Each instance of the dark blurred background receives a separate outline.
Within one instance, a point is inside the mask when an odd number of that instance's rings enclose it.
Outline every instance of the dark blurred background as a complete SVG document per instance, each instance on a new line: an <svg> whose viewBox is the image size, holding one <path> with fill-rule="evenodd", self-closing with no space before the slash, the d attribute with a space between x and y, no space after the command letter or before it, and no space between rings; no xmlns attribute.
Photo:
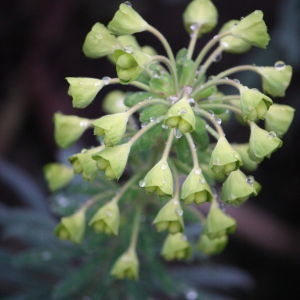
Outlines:
<svg viewBox="0 0 300 300"><path fill-rule="evenodd" d="M72 109L70 98L67 94L66 76L81 76L94 77L113 76L114 70L107 60L91 60L84 57L81 50L85 36L95 22L108 23L121 1L113 0L108 1L96 0L53 0L49 1L31 0L11 0L1 2L0 19L0 58L1 62L0 119L0 198L2 205L23 207L22 186L34 182L35 189L33 193L48 194L42 172L43 164L59 159L60 153L54 143L52 116L57 110L67 114L75 113L83 116L92 117L99 116L101 109L99 101L83 111ZM299 83L300 59L300 2L296 0L258 0L232 1L214 0L219 12L219 29L222 23L230 19L238 19L257 9L262 10L272 38L267 50L255 49L244 55L223 55L222 60L211 68L211 72L242 63L262 65L272 65L280 59L293 66L294 73L291 85L283 99L275 99L279 103L288 104L297 109L294 121L289 131L283 139L283 147L273 154L271 159L264 161L254 175L263 187L261 194L242 207L230 211L238 220L238 229L225 252L214 259L216 263L220 262L236 266L250 274L254 283L249 299L291 299L289 295L299 295L300 287L298 281L300 268L300 217L299 133L300 125ZM188 37L182 26L181 15L188 1L184 0L136 0L131 3L146 19L166 36L174 50L178 50L187 44ZM136 35L141 44L151 44L161 50L160 44L148 34L143 33ZM207 40L205 36L199 47ZM240 134L234 130L234 134Z"/></svg>

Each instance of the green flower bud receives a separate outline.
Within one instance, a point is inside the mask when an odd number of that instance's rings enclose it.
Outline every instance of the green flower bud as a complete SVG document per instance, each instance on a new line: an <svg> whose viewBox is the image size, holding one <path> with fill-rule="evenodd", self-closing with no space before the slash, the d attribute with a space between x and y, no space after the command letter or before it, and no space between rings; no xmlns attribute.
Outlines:
<svg viewBox="0 0 300 300"><path fill-rule="evenodd" d="M145 188L146 191L156 193L161 196L164 195L172 195L173 191L173 178L172 173L168 164L166 160L161 160L150 170L149 170L144 179L140 182L140 186Z"/></svg>
<svg viewBox="0 0 300 300"><path fill-rule="evenodd" d="M84 235L85 229L85 211L81 209L69 216L65 217L62 218L60 223L58 224L54 230L55 235L59 238L63 240L69 240L75 243L80 243L82 240Z"/></svg>
<svg viewBox="0 0 300 300"><path fill-rule="evenodd" d="M247 144L234 144L233 146L234 148L239 154L242 160L242 168L248 171L253 171L257 169L258 165L258 163L257 162L252 160L249 156L248 149L249 149L249 145Z"/></svg>
<svg viewBox="0 0 300 300"><path fill-rule="evenodd" d="M258 162L262 161L265 157L270 157L271 153L278 149L282 145L282 141L277 137L275 132L269 132L263 129L258 126L253 122L251 122L250 125L251 132L250 135L249 144L249 148L248 152L251 159Z"/></svg>
<svg viewBox="0 0 300 300"><path fill-rule="evenodd" d="M74 175L73 170L69 167L65 165L57 163L50 163L46 165L45 165L43 169L44 175L48 185L48 188L53 192L58 190L66 186L72 180Z"/></svg>
<svg viewBox="0 0 300 300"><path fill-rule="evenodd" d="M120 216L119 208L116 202L117 201L110 201L103 206L99 208L95 214L94 214L89 223L89 225L93 227L93 229L97 232L101 232L105 233L109 235L118 235L119 230Z"/></svg>
<svg viewBox="0 0 300 300"><path fill-rule="evenodd" d="M295 109L287 105L273 104L269 109L266 115L265 120L265 124L266 130L270 131L274 131L277 135L281 137L282 136L286 133L291 124L294 117L294 115Z"/></svg>
<svg viewBox="0 0 300 300"><path fill-rule="evenodd" d="M161 254L165 259L169 261L172 260L179 260L188 259L191 255L191 247L185 235L184 236L181 232L177 232L177 233L168 235L164 242Z"/></svg>
<svg viewBox="0 0 300 300"><path fill-rule="evenodd" d="M224 213L216 204L212 204L209 211L204 227L204 234L205 234L211 239L213 239L221 237L230 233L234 232L236 228L236 221L232 218Z"/></svg>
<svg viewBox="0 0 300 300"><path fill-rule="evenodd" d="M263 19L263 11L257 10L250 14L239 21L236 26L230 27L230 32L234 37L243 39L250 44L262 48L266 48L269 42L270 38L267 31L267 27Z"/></svg>
<svg viewBox="0 0 300 300"><path fill-rule="evenodd" d="M118 279L122 279L126 278L131 279L138 279L139 264L137 256L135 250L129 249L119 257L113 266L110 274Z"/></svg>
<svg viewBox="0 0 300 300"><path fill-rule="evenodd" d="M122 36L118 36L117 38L119 42L124 49L124 50L128 51L128 53L139 50L141 50L141 48L135 36L131 35L120 35Z"/></svg>
<svg viewBox="0 0 300 300"><path fill-rule="evenodd" d="M265 92L272 96L277 97L281 97L285 95L285 92L290 83L292 76L292 67L289 65L285 65L285 63L280 61L279 61L275 63L274 67L256 67L257 72L262 76L262 85L264 92Z"/></svg>
<svg viewBox="0 0 300 300"><path fill-rule="evenodd" d="M211 201L212 197L212 193L209 186L206 181L202 173L201 169L197 168L193 168L183 183L181 190L181 200L182 198L185 204L190 204L195 203L199 205L200 204Z"/></svg>
<svg viewBox="0 0 300 300"><path fill-rule="evenodd" d="M247 177L244 173L239 170L236 170L231 172L223 184L221 192L221 198L225 203L233 205L239 205L245 202L251 195L256 195L256 191L254 187L254 181L251 177Z"/></svg>
<svg viewBox="0 0 300 300"><path fill-rule="evenodd" d="M62 148L66 148L70 146L78 140L84 132L90 125L90 121L87 119L79 117L72 115L65 115L59 112L54 114L54 137L57 144L59 146Z"/></svg>
<svg viewBox="0 0 300 300"><path fill-rule="evenodd" d="M157 55L157 54L156 50L152 47L148 45L143 46L141 47L141 51L146 54L152 56Z"/></svg>
<svg viewBox="0 0 300 300"><path fill-rule="evenodd" d="M119 90L114 90L108 93L107 93L103 100L103 106L102 106L104 111L109 114L113 114L117 113L124 112L127 110L127 106L124 103L125 96L124 92L123 92Z"/></svg>
<svg viewBox="0 0 300 300"><path fill-rule="evenodd" d="M222 252L226 246L228 242L228 237L229 236L225 235L218 237L216 237L212 239L207 236L206 234L202 234L198 243L198 249L205 254L210 255L218 254Z"/></svg>
<svg viewBox="0 0 300 300"><path fill-rule="evenodd" d="M218 20L218 12L216 8L213 3L209 0L194 0L189 3L185 10L183 14L183 19L186 30L190 33L194 31L194 26L200 26L198 35L199 37L203 34L210 32L216 25Z"/></svg>
<svg viewBox="0 0 300 300"><path fill-rule="evenodd" d="M183 210L181 209L180 202L176 199L171 199L161 208L154 220L153 223L156 227L157 231L159 232L167 230L171 233L181 232L182 231L184 226L183 221Z"/></svg>
<svg viewBox="0 0 300 300"><path fill-rule="evenodd" d="M146 54L141 51L137 51L130 53L127 52L122 50L116 50L113 56L113 60L114 60L116 65L116 69L118 77L122 83L127 83L134 80L140 75L143 70L144 66L148 64L150 62L151 58L150 56Z"/></svg>
<svg viewBox="0 0 300 300"><path fill-rule="evenodd" d="M212 152L209 164L210 167L213 172L218 180L223 180L230 172L235 170L241 166L242 161L240 156L238 152L234 150L234 148L230 145L225 136L221 136L218 140L216 146Z"/></svg>
<svg viewBox="0 0 300 300"><path fill-rule="evenodd" d="M168 111L165 117L164 123L169 127L174 128L178 128L182 133L186 133L191 132L195 130L196 120L194 113L189 103L188 102L187 97L185 96L177 102L171 106L171 107Z"/></svg>
<svg viewBox="0 0 300 300"><path fill-rule="evenodd" d="M149 28L149 24L129 5L128 5L124 3L120 4L119 9L115 14L112 20L109 22L108 27L112 32L118 35L128 35L147 30Z"/></svg>
<svg viewBox="0 0 300 300"><path fill-rule="evenodd" d="M272 104L273 103L271 99L267 96L260 92L256 89L249 89L248 87L242 86L241 86L239 90L240 90L241 102L241 107L242 113L244 118L251 121L254 121L258 119L264 119L265 115Z"/></svg>
<svg viewBox="0 0 300 300"><path fill-rule="evenodd" d="M104 25L100 23L95 23L91 30L87 35L84 42L83 47L83 52L87 57L92 58L98 58L106 56L112 53L121 46L115 36L111 34L111 33Z"/></svg>
<svg viewBox="0 0 300 300"><path fill-rule="evenodd" d="M93 155L92 158L96 160L97 164L97 167L101 170L105 171L105 174L108 179L119 179L123 173L126 166L131 146L128 142L124 144L119 145L112 147L107 147L103 150Z"/></svg>
<svg viewBox="0 0 300 300"><path fill-rule="evenodd" d="M106 115L96 120L92 123L94 127L94 134L98 136L104 136L104 142L106 146L112 146L118 143L123 137L125 133L129 115L127 112L123 112L119 113L107 115Z"/></svg>
<svg viewBox="0 0 300 300"><path fill-rule="evenodd" d="M68 95L72 96L72 104L74 108L84 108L88 106L94 99L99 91L101 90L105 83L101 80L93 78L71 77L66 77L66 79L69 84Z"/></svg>
<svg viewBox="0 0 300 300"><path fill-rule="evenodd" d="M251 48L251 44L250 44L246 41L240 38L235 37L230 35L231 36L226 36L220 40L220 44L223 48L225 52L234 53L243 53L247 51ZM224 24L220 31L220 34L225 32L229 30L233 27L237 25L239 22L238 20L230 20Z"/></svg>
<svg viewBox="0 0 300 300"><path fill-rule="evenodd" d="M96 162L92 157L92 155L96 153L100 150L96 148L94 148L87 150L88 149L84 149L79 153L75 154L69 157L69 160L73 167L75 173L79 173L82 174L83 179L86 180L90 181L94 180L98 172L98 170Z"/></svg>

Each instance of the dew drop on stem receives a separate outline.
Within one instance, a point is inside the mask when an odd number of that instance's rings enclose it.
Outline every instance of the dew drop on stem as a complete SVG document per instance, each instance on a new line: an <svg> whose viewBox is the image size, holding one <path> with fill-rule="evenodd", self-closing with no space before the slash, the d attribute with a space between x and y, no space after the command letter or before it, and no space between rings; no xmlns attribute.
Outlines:
<svg viewBox="0 0 300 300"><path fill-rule="evenodd" d="M111 78L108 76L104 76L102 79L102 80L104 84L104 85L108 85L110 82Z"/></svg>
<svg viewBox="0 0 300 300"><path fill-rule="evenodd" d="M139 183L140 188L141 187L145 187L146 183L144 180L140 180Z"/></svg>
<svg viewBox="0 0 300 300"><path fill-rule="evenodd" d="M282 61L277 61L274 65L275 69L279 70L283 70L286 66L286 64Z"/></svg>

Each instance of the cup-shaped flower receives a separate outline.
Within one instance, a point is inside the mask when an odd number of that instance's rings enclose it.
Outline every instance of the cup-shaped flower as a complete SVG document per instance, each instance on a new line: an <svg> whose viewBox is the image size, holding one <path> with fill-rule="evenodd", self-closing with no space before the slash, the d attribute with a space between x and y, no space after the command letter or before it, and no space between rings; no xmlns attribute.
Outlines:
<svg viewBox="0 0 300 300"><path fill-rule="evenodd" d="M250 44L246 41L240 38L232 36L233 35L229 35L224 37L220 40L220 44L223 48L225 52L234 53L242 53L247 51L251 48L251 44ZM237 20L230 20L223 25L220 31L220 35L221 34L229 30L233 27L237 25L239 21Z"/></svg>
<svg viewBox="0 0 300 300"><path fill-rule="evenodd" d="M125 112L127 109L126 105L124 104L125 94L123 91L118 90L114 90L112 91L107 93L103 100L103 104L102 107L105 112L109 114L113 114L118 113Z"/></svg>
<svg viewBox="0 0 300 300"><path fill-rule="evenodd" d="M119 230L120 216L119 208L117 202L112 200L103 206L98 209L89 222L89 225L93 227L93 229L97 232L102 232L109 235L118 235Z"/></svg>
<svg viewBox="0 0 300 300"><path fill-rule="evenodd" d="M240 97L241 109L244 119L252 121L254 121L258 119L264 119L265 116L270 106L272 105L273 101L267 96L260 92L256 89L249 89L248 87L244 86L240 86L239 93L240 91Z"/></svg>
<svg viewBox="0 0 300 300"><path fill-rule="evenodd" d="M123 173L125 169L127 162L131 146L131 143L126 143L111 147L106 147L101 151L93 155L92 158L96 160L97 164L97 167L101 170L105 171L105 174L108 179L119 179Z"/></svg>
<svg viewBox="0 0 300 300"><path fill-rule="evenodd" d="M84 108L88 106L94 99L98 93L102 88L104 84L103 80L95 79L95 78L73 77L66 77L66 79L69 84L68 95L72 97L72 104L74 108Z"/></svg>
<svg viewBox="0 0 300 300"><path fill-rule="evenodd" d="M48 188L53 192L58 190L67 185L73 178L74 174L73 169L63 164L57 163L50 163L45 165L43 169L44 175L48 185Z"/></svg>
<svg viewBox="0 0 300 300"><path fill-rule="evenodd" d="M54 230L55 235L59 238L63 240L69 240L75 243L80 243L82 240L84 235L85 229L85 210L81 209L69 216L67 216L62 218L60 223L58 224Z"/></svg>
<svg viewBox="0 0 300 300"><path fill-rule="evenodd" d="M226 246L228 242L228 237L227 235L219 236L221 237L209 238L206 234L202 234L197 245L197 248L203 253L209 255L214 255L219 253L223 251Z"/></svg>
<svg viewBox="0 0 300 300"><path fill-rule="evenodd" d="M251 159L258 162L262 161L265 157L270 157L270 155L282 145L282 142L280 138L278 138L275 132L269 132L261 128L253 122L252 123L251 121L250 126L251 131L249 141L249 148L248 152Z"/></svg>
<svg viewBox="0 0 300 300"><path fill-rule="evenodd" d="M100 151L96 148L92 148L90 149L84 149L79 153L73 155L69 157L69 160L73 167L75 173L80 173L82 176L84 180L88 180L89 181L94 180L97 174L98 170L96 161L92 158L92 155Z"/></svg>
<svg viewBox="0 0 300 300"><path fill-rule="evenodd" d="M166 161L162 159L157 163L149 170L144 178L140 183L140 186L145 188L145 190L152 193L156 193L161 196L166 195L172 195L173 191L173 178L171 170L167 162L168 161Z"/></svg>
<svg viewBox="0 0 300 300"><path fill-rule="evenodd" d="M98 23L94 24L90 31L87 35L84 42L83 47L83 52L87 57L92 58L98 58L106 56L112 54L115 50L120 48L121 46L116 37L101 23L97 22Z"/></svg>
<svg viewBox="0 0 300 300"><path fill-rule="evenodd" d="M248 151L249 147L249 144L247 143L243 143L245 144L233 144L234 149L238 152L242 160L242 168L248 171L253 171L257 169L258 165L258 163L250 158Z"/></svg>
<svg viewBox="0 0 300 300"><path fill-rule="evenodd" d="M165 117L164 124L171 128L178 128L182 133L186 133L191 132L195 130L196 122L195 114L194 113L190 105L186 96L185 96L170 107Z"/></svg>
<svg viewBox="0 0 300 300"><path fill-rule="evenodd" d="M257 71L262 77L262 85L264 92L265 92L270 95L276 97L281 97L285 95L285 92L290 83L292 76L292 67L289 65L287 65L283 62L279 61L275 63L274 67L255 67Z"/></svg>
<svg viewBox="0 0 300 300"><path fill-rule="evenodd" d="M239 154L229 143L225 136L220 136L214 149L212 152L210 160L209 165L211 169L215 175L216 179L223 180L231 171L235 170L241 166L242 162L241 158Z"/></svg>
<svg viewBox="0 0 300 300"><path fill-rule="evenodd" d="M169 234L165 240L162 249L161 254L167 261L174 260L182 260L190 258L192 250L190 245L186 237L183 233L179 232L178 232L174 234Z"/></svg>
<svg viewBox="0 0 300 300"><path fill-rule="evenodd" d="M190 204L195 203L199 205L200 204L211 201L212 197L212 193L210 188L203 175L201 169L197 168L193 168L183 183L181 189L181 200L182 198L185 204Z"/></svg>
<svg viewBox="0 0 300 300"><path fill-rule="evenodd" d="M127 52L123 50L116 50L113 55L113 61L114 59L116 65L116 69L118 77L122 83L127 83L134 80L140 75L143 70L144 66L148 64L152 57L146 54L141 51Z"/></svg>
<svg viewBox="0 0 300 300"><path fill-rule="evenodd" d="M94 127L94 134L98 136L104 136L104 144L107 146L111 146L115 145L120 142L120 141L123 137L125 133L129 115L127 112L123 112L119 113L106 115L94 121L92 124Z"/></svg>
<svg viewBox="0 0 300 300"><path fill-rule="evenodd" d="M253 184L254 182L252 178L248 178L243 172L239 170L232 171L228 176L224 182L222 187L221 194L221 198L225 203L233 205L239 205L243 203L251 196L256 195L256 190Z"/></svg>
<svg viewBox="0 0 300 300"><path fill-rule="evenodd" d="M203 34L210 32L216 25L218 20L218 12L216 8L213 3L209 0L194 0L189 3L185 10L183 14L183 19L184 25L187 31L191 34L199 25L198 32L199 37Z"/></svg>
<svg viewBox="0 0 300 300"><path fill-rule="evenodd" d="M230 28L230 32L234 37L241 38L250 44L261 48L265 48L268 44L270 39L269 35L267 31L267 27L263 19L263 11L257 10L250 14L239 21L237 25Z"/></svg>
<svg viewBox="0 0 300 300"><path fill-rule="evenodd" d="M287 105L273 104L269 109L266 115L265 120L265 126L266 130L275 132L279 137L283 136L287 131L293 121L295 109L290 106Z"/></svg>
<svg viewBox="0 0 300 300"><path fill-rule="evenodd" d="M62 148L66 148L70 146L78 140L84 132L90 125L90 120L73 115L65 115L58 112L54 114L54 137L57 144L59 146Z"/></svg>
<svg viewBox="0 0 300 300"><path fill-rule="evenodd" d="M139 263L137 255L135 250L130 248L126 251L126 252L121 255L116 261L111 270L111 275L118 279L122 279L126 278L134 280L138 279L139 267Z"/></svg>
<svg viewBox="0 0 300 300"><path fill-rule="evenodd" d="M217 238L226 235L235 231L236 227L236 220L231 217L223 212L217 205L213 203L211 206L204 225L204 234L205 234L211 239Z"/></svg>
<svg viewBox="0 0 300 300"><path fill-rule="evenodd" d="M147 30L149 28L149 24L132 8L132 6L123 3L121 3L118 10L115 14L112 20L109 22L108 27L109 30L118 35L129 35Z"/></svg>
<svg viewBox="0 0 300 300"><path fill-rule="evenodd" d="M183 211L180 205L180 202L176 199L171 199L160 209L158 213L153 222L158 232L165 231L167 230L171 233L175 233L180 232L182 231L184 227L183 220Z"/></svg>

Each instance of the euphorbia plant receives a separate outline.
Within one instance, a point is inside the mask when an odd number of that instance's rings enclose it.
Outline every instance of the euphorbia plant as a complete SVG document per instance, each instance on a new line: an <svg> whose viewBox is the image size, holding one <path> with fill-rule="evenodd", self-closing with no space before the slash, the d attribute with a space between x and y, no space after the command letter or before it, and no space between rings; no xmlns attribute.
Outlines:
<svg viewBox="0 0 300 300"><path fill-rule="evenodd" d="M119 84L134 88L127 92L110 91L103 101L103 109L107 114L96 119L90 119L56 113L54 117L55 127L55 138L58 145L64 148L74 144L88 128L92 128L99 145L73 154L69 159L71 166L49 164L45 168L45 174L51 189L56 190L72 180L72 174L80 173L84 180L97 181L97 177L104 173L108 180L115 180L119 183L120 189L110 191L112 199L103 204L103 191L97 194L71 215L63 217L55 230L57 237L78 243L83 240L86 226L91 226L97 234L120 235L126 226L132 227L132 234L128 248L112 268L111 274L118 278L138 279L139 257L138 239L141 216L153 212L153 229L167 235L161 254L168 260L191 258L192 247L185 232L185 215L191 211L200 216L199 207L204 203L209 203L210 207L207 214L198 217L202 225L196 249L207 254L216 254L223 250L228 241L228 236L236 229L236 221L222 210L222 203L238 206L259 193L260 185L248 172L255 170L260 162L267 158L282 145L281 137L288 130L293 118L294 109L286 105L274 104L272 97L283 97L292 77L292 67L281 62L276 62L273 67L250 65L235 66L216 74L210 74L209 68L222 53L243 53L253 47L266 48L270 40L262 12L257 10L239 20L228 20L199 53L195 53L197 42L202 36L215 28L218 18L217 9L210 0L192 0L183 13L183 24L190 36L189 44L174 54L166 38L140 15L128 2L122 3L108 25L96 23L87 35L83 45L83 51L86 56L93 59L108 58L116 68L116 77L91 78L66 77L74 108L84 108L97 99L97 93L106 86ZM248 127L248 140L238 144L226 137L222 124L232 118L236 119L235 126ZM147 30L160 40L167 55L157 54L152 47L139 44L134 34ZM262 78L262 91L246 86L231 77L241 71L252 71ZM125 194L132 188L137 188L135 197L122 203ZM231 86L235 93L225 94L222 86ZM123 205L130 206L128 215L124 215ZM99 206L92 215L87 213L95 205Z"/></svg>

